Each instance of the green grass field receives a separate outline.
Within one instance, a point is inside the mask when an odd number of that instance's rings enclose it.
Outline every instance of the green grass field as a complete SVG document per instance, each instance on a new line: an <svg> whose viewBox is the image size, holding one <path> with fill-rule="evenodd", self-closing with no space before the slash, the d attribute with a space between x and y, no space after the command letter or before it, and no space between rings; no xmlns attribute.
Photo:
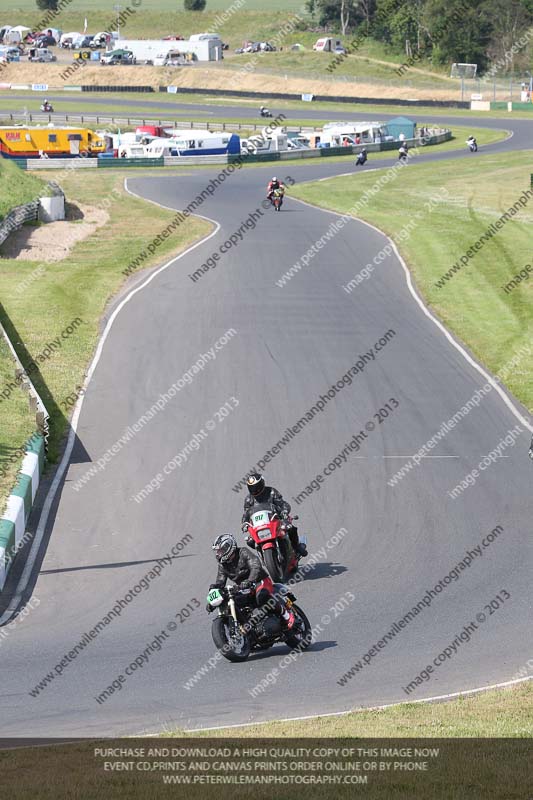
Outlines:
<svg viewBox="0 0 533 800"><path fill-rule="evenodd" d="M435 285L440 278L519 197L529 186L531 153L514 153L482 156L480 152L476 158L446 163L445 167L412 163L383 190L376 192L367 208L357 214L391 235L395 233L419 212L423 220L399 248L410 267L417 286L428 303L445 323L494 374L500 372L518 349L529 344L533 333L533 280L524 280L509 294L502 289L531 259L531 225L533 221L533 200L487 242L477 255L441 289ZM301 185L292 189L295 196L340 212L347 211L365 190L374 184L378 176L374 173L358 177L356 184L349 176L330 180L325 193L323 182ZM529 363L525 363L511 374L506 382L512 392L529 408L533 408L533 386L529 374ZM449 192L432 213L424 210L424 203L442 191Z"/></svg>

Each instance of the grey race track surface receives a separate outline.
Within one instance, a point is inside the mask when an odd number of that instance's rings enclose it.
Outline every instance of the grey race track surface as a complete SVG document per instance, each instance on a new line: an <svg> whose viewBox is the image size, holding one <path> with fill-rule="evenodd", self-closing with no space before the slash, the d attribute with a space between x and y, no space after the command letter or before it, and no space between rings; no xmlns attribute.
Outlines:
<svg viewBox="0 0 533 800"><path fill-rule="evenodd" d="M222 229L138 292L116 318L83 403L76 446L49 525L50 538L44 559L30 586L40 604L2 640L1 735L6 736L109 735L217 725L344 710L408 699L402 689L503 589L512 596L411 698L449 693L509 680L531 656L531 484L527 433L463 495L454 501L447 494L518 422L494 390L432 451L432 455L392 489L386 481L486 382L415 303L398 260L392 256L349 296L341 289L386 243L382 234L354 220L282 290L274 282L321 236L335 216L288 199L281 214L261 208L265 171L235 172L200 210ZM243 497L231 488L309 407L391 328L396 333L387 345L268 465L267 478L291 500L392 397L400 404L322 488L293 509L300 514L300 531L308 534L310 552L317 553L342 526L348 532L295 590L313 625L329 614L315 645L287 669L279 666L287 648L279 646L238 666L224 661L187 691L183 685L215 652L203 603L216 567L209 547L216 533L238 528ZM230 327L238 331L216 358L79 492L72 484ZM31 690L186 532L195 540L38 697L30 697ZM343 688L336 680L498 524L505 532ZM212 175L204 171L189 176L129 179L131 191L172 208L184 208ZM208 435L197 451L140 505L131 499L233 395L240 405ZM94 700L194 597L202 604L105 704ZM262 213L256 228L194 284L189 277L257 207ZM526 146L526 126L513 121L514 138L489 150ZM279 682L254 698L247 692L278 666ZM317 169L292 165L284 172L299 181L316 177ZM338 617L329 609L349 591L356 598ZM320 175L346 171L346 165L320 164Z"/></svg>

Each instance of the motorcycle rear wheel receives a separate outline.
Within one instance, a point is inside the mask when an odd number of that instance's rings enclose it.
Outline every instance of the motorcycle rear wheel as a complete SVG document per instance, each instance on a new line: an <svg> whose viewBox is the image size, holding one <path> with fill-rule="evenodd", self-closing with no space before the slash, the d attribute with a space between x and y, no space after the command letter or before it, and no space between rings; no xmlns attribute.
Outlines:
<svg viewBox="0 0 533 800"><path fill-rule="evenodd" d="M231 641L232 640L230 626L234 629L234 621L220 616L213 620L212 627L212 637L215 645L225 658L232 662L242 662L247 659L251 651L251 644L248 636L244 634L240 633L240 648L237 649L235 641L232 646Z"/></svg>

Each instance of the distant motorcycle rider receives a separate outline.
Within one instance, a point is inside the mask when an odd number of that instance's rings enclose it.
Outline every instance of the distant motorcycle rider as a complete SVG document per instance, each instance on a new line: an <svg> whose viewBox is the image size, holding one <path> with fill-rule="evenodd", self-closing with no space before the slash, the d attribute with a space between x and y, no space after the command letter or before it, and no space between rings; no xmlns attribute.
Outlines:
<svg viewBox="0 0 533 800"><path fill-rule="evenodd" d="M301 556L307 556L307 550L304 543L299 541L297 529L289 520L291 505L284 499L279 491L273 487L266 486L263 476L258 473L253 473L247 477L247 485L249 494L244 501L244 510L242 521L243 532L247 533L250 520L256 506L263 504L270 504L278 514L282 521L286 523L286 529L294 551ZM254 545L253 539L248 535L247 542L250 546Z"/></svg>
<svg viewBox="0 0 533 800"><path fill-rule="evenodd" d="M269 183L267 189L267 199L272 200L273 195L274 191L279 190L283 193L285 192L285 187L282 181L278 180L277 177L273 177Z"/></svg>
<svg viewBox="0 0 533 800"><path fill-rule="evenodd" d="M226 533L218 536L212 546L218 565L217 577L209 589L219 589L224 588L228 579L234 583L244 592L254 592L256 604L260 608L271 601L272 610L281 620L285 628L289 630L294 626L295 616L293 612L281 605L278 601L273 599L274 587L272 580L263 566L258 556L246 548L239 548L236 539L232 534ZM209 604L205 607L208 612L213 611Z"/></svg>
<svg viewBox="0 0 533 800"><path fill-rule="evenodd" d="M366 148L363 148L360 152L357 159L356 160L356 165L364 165L368 159L367 152Z"/></svg>
<svg viewBox="0 0 533 800"><path fill-rule="evenodd" d="M476 138L474 136L470 135L466 141L468 145L471 152L477 152L478 149L477 142Z"/></svg>
<svg viewBox="0 0 533 800"><path fill-rule="evenodd" d="M403 161L407 161L408 155L408 150L407 145L403 144L402 144L399 149L398 151L399 155L399 160Z"/></svg>

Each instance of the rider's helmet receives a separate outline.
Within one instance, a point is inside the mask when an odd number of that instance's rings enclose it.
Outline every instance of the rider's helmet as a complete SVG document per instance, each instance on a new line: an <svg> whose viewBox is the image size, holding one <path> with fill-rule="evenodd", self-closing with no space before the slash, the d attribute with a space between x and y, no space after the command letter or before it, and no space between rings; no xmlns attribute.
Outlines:
<svg viewBox="0 0 533 800"><path fill-rule="evenodd" d="M265 481L262 475L258 473L253 473L247 477L247 482L248 490L252 496L256 496L260 494L264 490L265 486Z"/></svg>
<svg viewBox="0 0 533 800"><path fill-rule="evenodd" d="M275 182L279 182L278 181L277 177L273 177L272 180L273 184Z"/></svg>
<svg viewBox="0 0 533 800"><path fill-rule="evenodd" d="M236 556L238 548L237 542L234 536L228 533L219 535L211 547L215 552L215 556L218 562L224 564L232 561Z"/></svg>

